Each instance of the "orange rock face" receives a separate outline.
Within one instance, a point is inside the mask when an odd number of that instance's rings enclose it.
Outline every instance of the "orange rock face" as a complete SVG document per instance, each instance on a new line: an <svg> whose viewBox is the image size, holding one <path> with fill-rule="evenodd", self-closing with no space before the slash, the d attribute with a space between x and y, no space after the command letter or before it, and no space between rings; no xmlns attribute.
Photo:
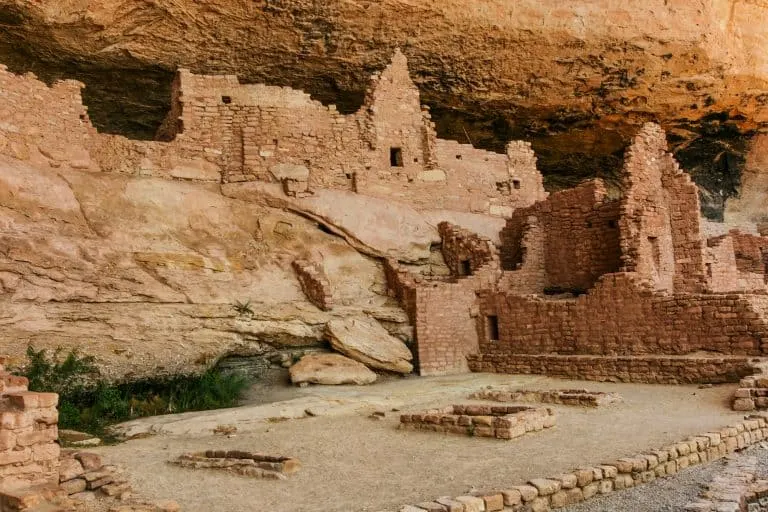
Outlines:
<svg viewBox="0 0 768 512"><path fill-rule="evenodd" d="M657 120L668 130L677 157L711 195L709 208L721 210L724 196L733 195L744 160L747 138L768 120L768 55L764 53L768 7L759 1L709 0L698 2L663 0L629 4L619 0L525 0L516 2L444 0L440 2L389 0L378 2L213 0L205 2L182 0L161 7L136 0L69 0L63 3L2 0L0 59L18 70L32 70L48 78L72 77L84 80L92 118L101 129L150 137L167 109L172 70L181 65L203 73L235 73L246 81L295 86L347 111L360 105L370 71L383 68L396 45L408 56L423 98L431 105L441 135L500 149L509 138L532 139L551 187L587 175L611 176L620 162L620 154L639 123Z"/></svg>

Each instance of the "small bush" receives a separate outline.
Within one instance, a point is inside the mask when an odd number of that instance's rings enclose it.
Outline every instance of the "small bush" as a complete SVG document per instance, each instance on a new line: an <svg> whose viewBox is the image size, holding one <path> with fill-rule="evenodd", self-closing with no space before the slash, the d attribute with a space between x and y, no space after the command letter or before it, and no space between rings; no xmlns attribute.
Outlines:
<svg viewBox="0 0 768 512"><path fill-rule="evenodd" d="M232 306L240 316L253 316L254 312L251 307L251 303L250 298L244 302L239 301L235 301L235 302Z"/></svg>
<svg viewBox="0 0 768 512"><path fill-rule="evenodd" d="M212 369L198 376L180 376L162 379L113 384L100 379L92 356L82 356L75 349L63 358L61 349L56 350L50 359L44 350L36 351L30 346L27 351L29 363L18 372L30 379L29 389L33 391L54 392L60 394L59 411L59 424L61 428L79 430L102 436L108 425L140 417L196 410L205 410L234 406L250 383L242 375L224 374Z"/></svg>

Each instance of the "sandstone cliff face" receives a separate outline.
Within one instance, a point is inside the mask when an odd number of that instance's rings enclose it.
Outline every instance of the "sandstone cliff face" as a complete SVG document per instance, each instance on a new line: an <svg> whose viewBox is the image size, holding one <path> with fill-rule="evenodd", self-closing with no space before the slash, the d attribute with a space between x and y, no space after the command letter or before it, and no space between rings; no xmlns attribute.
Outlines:
<svg viewBox="0 0 768 512"><path fill-rule="evenodd" d="M424 0L342 1L278 0L227 0L158 2L141 0L68 0L64 1L0 0L0 60L17 71L32 70L48 79L73 76L87 83L85 95L93 121L103 130L150 138L168 107L170 76L178 65L203 73L236 73L245 81L287 85L307 90L320 99L351 111L359 105L370 72L383 68L395 46L403 47L425 100L431 105L441 135L497 149L511 137L532 140L551 188L588 175L612 177L628 139L640 123L656 119L667 129L678 159L702 188L706 214L720 216L724 198L735 194L751 136L768 121L768 54L764 53L768 5L762 0L653 0L638 3L615 0L428 1Z"/></svg>
<svg viewBox="0 0 768 512"><path fill-rule="evenodd" d="M381 320L395 333L408 337L404 312L386 296L380 263L357 252L343 240L319 230L316 223L293 214L222 196L216 185L123 176L35 166L3 157L0 161L0 335L3 353L21 359L28 343L38 348L74 348L96 356L109 377L119 378L199 371L225 354L259 355L281 347L323 344L325 326L331 319L366 313ZM322 312L305 298L291 264L297 258L320 260L333 289L335 306L331 312ZM237 311L232 304L249 301L251 312Z"/></svg>

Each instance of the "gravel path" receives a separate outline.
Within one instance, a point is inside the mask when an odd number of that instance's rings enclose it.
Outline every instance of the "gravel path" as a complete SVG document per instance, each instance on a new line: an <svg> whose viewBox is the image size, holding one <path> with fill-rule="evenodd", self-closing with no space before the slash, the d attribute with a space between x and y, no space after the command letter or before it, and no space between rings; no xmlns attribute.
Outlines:
<svg viewBox="0 0 768 512"><path fill-rule="evenodd" d="M695 500L706 486L726 465L726 459L720 460L686 469L672 477L660 478L647 485L612 493L602 497L592 499L571 507L564 509L568 512L614 512L621 511L644 512L679 512L690 502ZM756 444L742 453L757 457L759 470L768 474L768 450Z"/></svg>

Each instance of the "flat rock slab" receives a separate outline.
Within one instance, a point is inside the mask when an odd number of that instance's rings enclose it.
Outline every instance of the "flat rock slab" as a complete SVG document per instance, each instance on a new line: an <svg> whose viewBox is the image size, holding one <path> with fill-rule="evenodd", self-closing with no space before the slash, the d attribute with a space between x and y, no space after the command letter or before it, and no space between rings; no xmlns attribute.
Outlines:
<svg viewBox="0 0 768 512"><path fill-rule="evenodd" d="M315 190L312 196L303 198L288 197L284 194L280 185L272 183L248 182L222 185L222 192L225 196L277 208L284 208L324 224L335 233L343 237L354 247L364 253L378 257L388 257L407 262L425 261L429 258L431 244L441 242L436 227L430 225L420 213L406 204L338 190L324 189Z"/></svg>
<svg viewBox="0 0 768 512"><path fill-rule="evenodd" d="M289 372L293 384L307 383L331 385L350 384L362 385L374 383L377 377L375 373L360 362L338 354L307 354L299 362L290 367Z"/></svg>
<svg viewBox="0 0 768 512"><path fill-rule="evenodd" d="M360 316L334 320L327 324L326 333L333 348L338 351L372 368L391 371L399 373L410 373L413 369L411 362L413 356L407 346L400 340L390 335L375 319Z"/></svg>

